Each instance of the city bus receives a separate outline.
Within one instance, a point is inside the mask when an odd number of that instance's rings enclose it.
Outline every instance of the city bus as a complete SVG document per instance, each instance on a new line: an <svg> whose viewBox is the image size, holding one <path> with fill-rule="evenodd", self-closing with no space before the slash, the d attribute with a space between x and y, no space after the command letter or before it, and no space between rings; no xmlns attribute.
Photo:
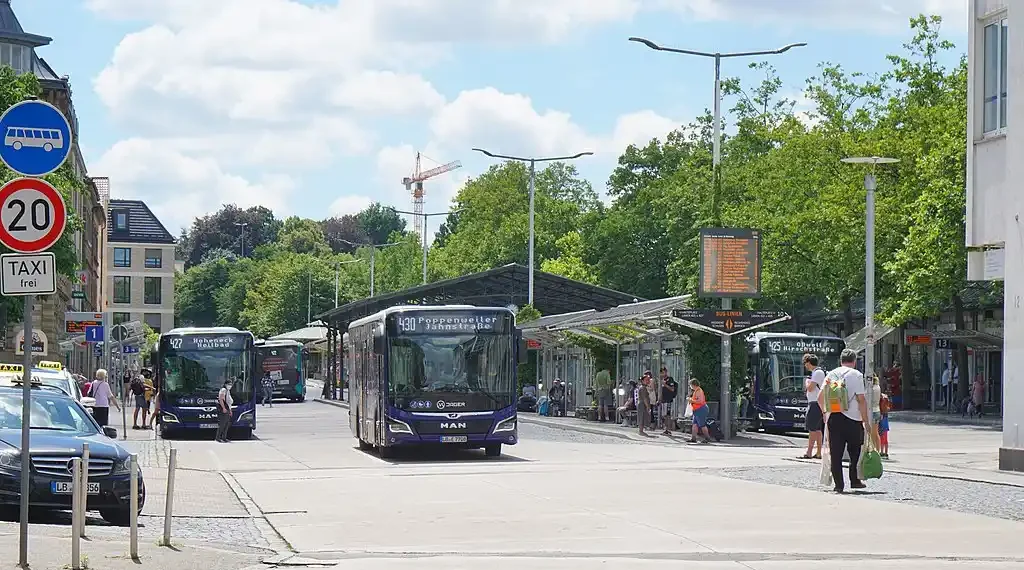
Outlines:
<svg viewBox="0 0 1024 570"><path fill-rule="evenodd" d="M744 413L752 428L779 431L804 430L808 405L805 389L810 373L805 370L802 360L805 353L817 354L820 367L827 371L839 366L839 355L845 347L845 342L838 337L810 336L800 333L781 333L759 332L748 336L748 404Z"/></svg>
<svg viewBox="0 0 1024 570"><path fill-rule="evenodd" d="M231 327L209 327L205 328L177 328L160 335L154 366L155 384L158 388L160 412L158 419L161 436L166 438L180 431L193 430L216 430L218 421L217 397L220 389L228 379L232 379L232 428L248 439L256 427L256 412L257 394L253 373L256 361L255 338L252 333Z"/></svg>
<svg viewBox="0 0 1024 570"><path fill-rule="evenodd" d="M260 382L258 399L262 402L263 396L262 380L268 377L274 383L273 398L287 398L293 401L300 402L305 401L306 393L305 375L307 371L307 358L308 353L301 342L290 340L258 340L256 344L257 366Z"/></svg>
<svg viewBox="0 0 1024 570"><path fill-rule="evenodd" d="M483 449L490 458L500 456L503 444L517 444L516 386L517 364L527 355L511 309L462 305L444 306L402 306L389 308L350 324L345 341L345 367L350 396L350 426L362 450L376 448L381 457L389 457L399 446L432 445Z"/></svg>

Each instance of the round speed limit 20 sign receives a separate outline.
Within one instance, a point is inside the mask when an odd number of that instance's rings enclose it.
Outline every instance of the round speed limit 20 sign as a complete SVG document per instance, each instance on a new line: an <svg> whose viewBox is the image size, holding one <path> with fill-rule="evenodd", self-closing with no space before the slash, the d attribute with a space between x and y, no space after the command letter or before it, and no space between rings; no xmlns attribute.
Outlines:
<svg viewBox="0 0 1024 570"><path fill-rule="evenodd" d="M65 203L60 192L44 180L35 178L19 178L9 182L0 189L0 242L15 252L28 254L42 252L52 247L61 236L65 229L67 215Z"/></svg>

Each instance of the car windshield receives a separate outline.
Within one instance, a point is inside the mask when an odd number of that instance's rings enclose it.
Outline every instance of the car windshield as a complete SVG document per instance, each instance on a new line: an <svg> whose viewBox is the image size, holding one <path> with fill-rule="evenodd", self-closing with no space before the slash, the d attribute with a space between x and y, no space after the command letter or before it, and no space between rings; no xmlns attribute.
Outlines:
<svg viewBox="0 0 1024 570"><path fill-rule="evenodd" d="M235 401L249 401L252 397L252 386L248 351L226 350L204 350L200 351L173 351L164 354L162 360L164 378L163 385L163 395L172 397L216 395L227 379L233 379L232 396Z"/></svg>
<svg viewBox="0 0 1024 570"><path fill-rule="evenodd" d="M31 399L30 418L30 429L59 431L85 435L93 435L99 432L97 427L86 411L75 402L56 393L34 392ZM0 429L20 430L22 426L23 400L21 393L1 393L0 398Z"/></svg>
<svg viewBox="0 0 1024 570"><path fill-rule="evenodd" d="M478 395L489 401L491 406L498 408L509 405L514 382L510 337L490 334L468 334L449 336L414 336L391 339L389 384L392 397L400 407L405 407L402 402L424 398L440 393Z"/></svg>

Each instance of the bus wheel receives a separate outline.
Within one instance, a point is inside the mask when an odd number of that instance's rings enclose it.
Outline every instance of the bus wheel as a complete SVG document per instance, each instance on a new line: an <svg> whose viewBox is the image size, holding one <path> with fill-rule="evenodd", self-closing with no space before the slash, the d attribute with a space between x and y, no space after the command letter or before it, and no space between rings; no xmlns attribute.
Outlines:
<svg viewBox="0 0 1024 570"><path fill-rule="evenodd" d="M502 443L496 443L494 444L488 444L485 449L486 456L491 457L498 457L501 455Z"/></svg>

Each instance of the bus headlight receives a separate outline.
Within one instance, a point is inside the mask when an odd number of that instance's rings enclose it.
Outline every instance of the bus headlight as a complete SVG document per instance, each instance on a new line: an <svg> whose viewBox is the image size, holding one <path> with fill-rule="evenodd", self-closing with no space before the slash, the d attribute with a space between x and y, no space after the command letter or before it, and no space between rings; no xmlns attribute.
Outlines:
<svg viewBox="0 0 1024 570"><path fill-rule="evenodd" d="M173 413L163 412L161 416L161 421L165 423L180 423L178 418Z"/></svg>
<svg viewBox="0 0 1024 570"><path fill-rule="evenodd" d="M413 432L410 426L405 422L389 417L388 416L386 421L388 430L393 433L404 433L412 435Z"/></svg>
<svg viewBox="0 0 1024 570"><path fill-rule="evenodd" d="M775 421L774 413L770 412L758 412L758 419L762 421Z"/></svg>
<svg viewBox="0 0 1024 570"><path fill-rule="evenodd" d="M515 431L517 426L517 418L514 416L498 422L493 431L493 433L510 432Z"/></svg>

